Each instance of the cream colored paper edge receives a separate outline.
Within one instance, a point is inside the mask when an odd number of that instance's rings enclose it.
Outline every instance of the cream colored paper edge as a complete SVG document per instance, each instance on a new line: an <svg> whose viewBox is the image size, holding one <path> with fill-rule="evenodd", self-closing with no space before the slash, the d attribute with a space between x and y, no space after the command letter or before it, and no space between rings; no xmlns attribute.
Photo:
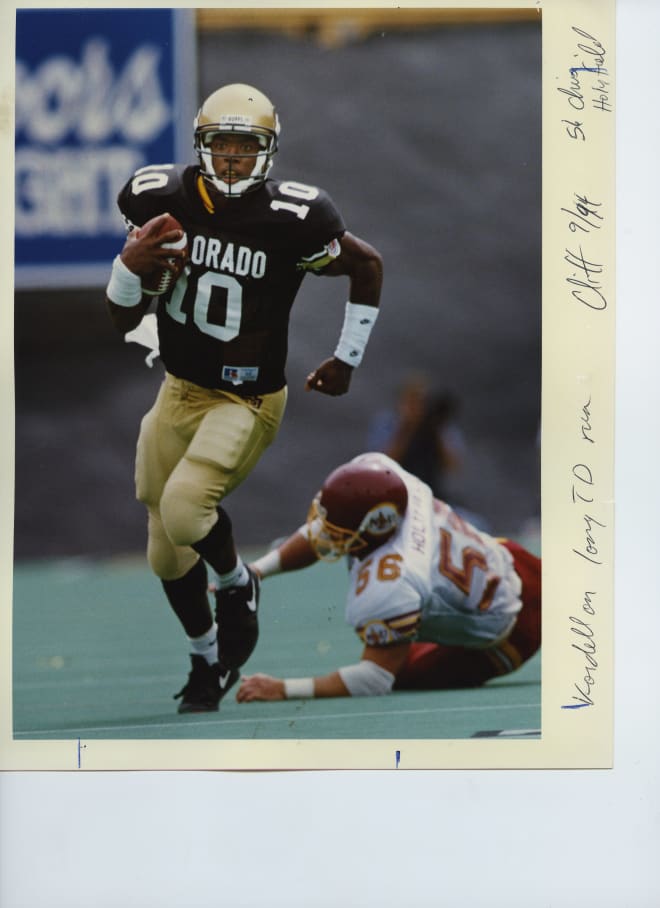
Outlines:
<svg viewBox="0 0 660 908"><path fill-rule="evenodd" d="M417 740L259 741L85 741L84 770L173 770L392 769L394 748L401 752L400 769L561 768L606 768L612 765L613 735L614 348L615 326L615 19L614 0L512 0L497 6L538 10L543 22L543 330L542 548L543 560L542 738L538 740ZM16 742L11 737L11 543L13 528L13 308L6 303L0 309L0 357L2 372L0 407L6 441L0 450L0 500L2 507L0 615L3 652L0 686L0 770L73 770L78 742ZM13 300L13 79L15 8L2 5L0 12L0 57L3 61L0 91L5 218L0 223L2 300ZM601 226L586 233L569 229L576 203L603 216ZM397 3L396 7L493 8L494 2ZM571 67L595 66L598 46L603 49L605 73L570 72ZM603 110L592 109L594 80L602 80ZM212 4L214 8L272 8L273 4ZM385 4L328 3L322 6L392 8ZM583 110L570 91L578 83L586 101ZM579 706L580 690L593 700L593 705ZM311 8L315 3L289 3L288 7Z"/></svg>

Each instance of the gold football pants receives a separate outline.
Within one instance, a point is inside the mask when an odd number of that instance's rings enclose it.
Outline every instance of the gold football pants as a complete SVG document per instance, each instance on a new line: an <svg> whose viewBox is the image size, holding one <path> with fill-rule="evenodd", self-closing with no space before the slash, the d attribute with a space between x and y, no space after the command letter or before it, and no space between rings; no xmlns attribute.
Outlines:
<svg viewBox="0 0 660 908"><path fill-rule="evenodd" d="M148 509L148 561L155 574L166 581L183 577L200 557L190 546L206 536L217 520L217 504L247 477L276 435L285 410L287 389L245 400L226 391L206 389L166 373L154 405L142 420L137 446L135 472L136 496Z"/></svg>

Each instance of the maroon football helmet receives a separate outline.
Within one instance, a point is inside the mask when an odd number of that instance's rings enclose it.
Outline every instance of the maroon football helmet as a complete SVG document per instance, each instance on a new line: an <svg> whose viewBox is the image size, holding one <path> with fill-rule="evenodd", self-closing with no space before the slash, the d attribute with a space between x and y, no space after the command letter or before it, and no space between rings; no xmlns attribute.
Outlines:
<svg viewBox="0 0 660 908"><path fill-rule="evenodd" d="M406 511L408 497L406 485L397 473L383 458L376 455L365 455L335 469L326 479L321 489L312 502L307 519L309 540L319 558L328 561L334 561L348 554L365 554L384 543L396 532Z"/></svg>

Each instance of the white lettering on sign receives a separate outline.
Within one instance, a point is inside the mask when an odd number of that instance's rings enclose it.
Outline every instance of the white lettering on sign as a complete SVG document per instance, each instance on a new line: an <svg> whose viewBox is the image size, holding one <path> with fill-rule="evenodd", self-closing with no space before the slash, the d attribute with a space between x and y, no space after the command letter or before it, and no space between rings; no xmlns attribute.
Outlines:
<svg viewBox="0 0 660 908"><path fill-rule="evenodd" d="M15 227L18 236L33 237L45 234L66 236L71 234L93 236L100 233L125 234L126 228L116 206L117 189L141 163L138 150L125 147L105 147L87 150L61 149L51 152L17 148L15 165L16 189Z"/></svg>
<svg viewBox="0 0 660 908"><path fill-rule="evenodd" d="M32 71L19 60L16 71L16 131L20 141L22 132L30 143L52 145L73 137L82 143L107 142L114 136L132 143L145 143L155 140L172 119L172 111L162 91L158 73L161 50L148 44L137 47L117 74L110 60L108 42L94 37L83 46L80 62L65 56L50 56Z"/></svg>
<svg viewBox="0 0 660 908"><path fill-rule="evenodd" d="M135 170L146 163L140 146L156 141L172 119L172 111L161 85L158 70L162 50L146 43L137 47L118 71L110 60L110 44L102 38L90 38L82 47L79 59L54 53L32 69L19 59L16 70L16 234L20 237L114 234L123 235L126 230L116 205L117 191Z"/></svg>

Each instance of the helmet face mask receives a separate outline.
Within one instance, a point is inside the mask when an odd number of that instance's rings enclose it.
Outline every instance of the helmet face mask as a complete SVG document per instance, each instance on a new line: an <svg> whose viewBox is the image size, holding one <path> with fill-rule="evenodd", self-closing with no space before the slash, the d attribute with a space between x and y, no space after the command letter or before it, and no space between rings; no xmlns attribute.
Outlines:
<svg viewBox="0 0 660 908"><path fill-rule="evenodd" d="M265 180L272 165L272 159L277 150L279 130L279 120L274 107L267 97L251 86L239 84L225 86L213 93L202 105L195 120L194 145L200 164L202 175L218 192L229 198L238 198L251 190L259 187ZM257 152L237 153L214 152L211 147L214 138L220 135L232 137L251 136L257 138L260 148ZM255 164L247 174L241 173L241 179L229 181L223 180L214 166L214 159L228 157L239 162L251 157Z"/></svg>
<svg viewBox="0 0 660 908"><path fill-rule="evenodd" d="M325 561L335 561L348 554L363 557L388 540L399 528L407 507L407 489L402 479L383 463L375 462L349 463L332 472L311 504L307 520L308 538L318 558Z"/></svg>
<svg viewBox="0 0 660 908"><path fill-rule="evenodd" d="M327 562L334 562L346 555L352 555L357 554L368 546L368 542L360 537L359 532L337 526L328 521L326 509L320 504L320 492L314 499L310 507L307 519L308 538L318 558Z"/></svg>

